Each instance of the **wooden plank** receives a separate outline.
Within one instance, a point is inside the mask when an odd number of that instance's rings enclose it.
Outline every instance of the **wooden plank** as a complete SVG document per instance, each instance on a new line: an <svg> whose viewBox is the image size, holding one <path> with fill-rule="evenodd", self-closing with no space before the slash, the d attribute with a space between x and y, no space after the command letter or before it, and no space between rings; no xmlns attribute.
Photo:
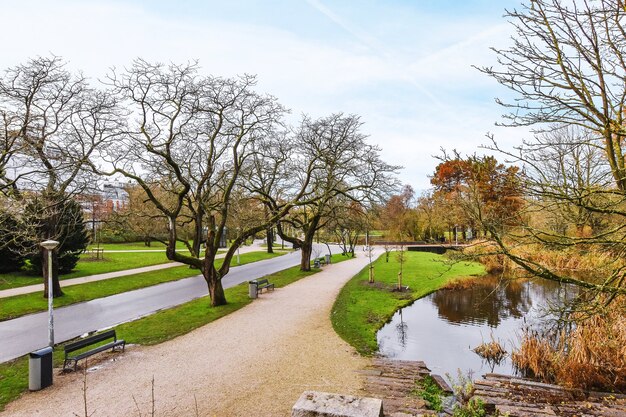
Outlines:
<svg viewBox="0 0 626 417"><path fill-rule="evenodd" d="M436 383L442 391L447 394L452 394L453 390L441 376L437 374L431 374L431 376Z"/></svg>
<svg viewBox="0 0 626 417"><path fill-rule="evenodd" d="M549 409L537 409L528 407L518 406L498 406L497 409L500 413L506 415L507 412L510 417L539 417L558 416L553 410Z"/></svg>

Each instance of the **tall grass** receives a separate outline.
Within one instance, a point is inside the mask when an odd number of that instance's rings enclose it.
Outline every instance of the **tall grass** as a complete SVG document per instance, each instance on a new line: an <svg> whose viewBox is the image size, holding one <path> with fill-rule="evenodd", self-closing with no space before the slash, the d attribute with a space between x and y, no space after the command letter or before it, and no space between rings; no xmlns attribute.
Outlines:
<svg viewBox="0 0 626 417"><path fill-rule="evenodd" d="M527 332L523 335L520 348L512 353L511 358L514 365L528 375L550 383L557 383L568 387L592 390L613 391L626 393L626 298L622 297L603 311L590 317L582 317L580 312L574 313L573 319L578 319L571 330L544 334Z"/></svg>
<svg viewBox="0 0 626 417"><path fill-rule="evenodd" d="M559 248L536 244L512 245L511 253L522 258L541 265L549 270L567 271L582 275L593 275L606 277L615 269L626 266L626 260L608 250L602 250L596 247L577 247ZM502 252L494 242L488 241L480 241L464 249L463 255L481 262L489 272L505 272L513 274L521 271L521 268L506 256Z"/></svg>

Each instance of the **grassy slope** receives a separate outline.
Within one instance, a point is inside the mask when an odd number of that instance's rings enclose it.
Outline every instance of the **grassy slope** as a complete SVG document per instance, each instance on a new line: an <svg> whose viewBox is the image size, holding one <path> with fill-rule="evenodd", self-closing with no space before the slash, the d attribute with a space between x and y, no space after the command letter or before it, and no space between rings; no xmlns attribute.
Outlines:
<svg viewBox="0 0 626 417"><path fill-rule="evenodd" d="M225 290L226 297L230 304L218 307L210 307L207 297L202 297L171 309L161 311L138 320L116 326L117 336L124 339L129 343L148 345L157 344L187 333L239 309L250 303L247 284L246 283ZM24 356L9 362L0 365L0 412L8 404L28 389L28 357ZM299 267L293 267L267 276L268 280L274 284L277 289L320 271L316 269L306 272L299 271ZM55 348L54 355L55 368L61 366L63 359L63 349L61 344ZM332 263L335 263L351 259L340 255L333 255Z"/></svg>
<svg viewBox="0 0 626 417"><path fill-rule="evenodd" d="M370 355L377 351L376 333L391 317L396 310L436 290L454 278L485 274L484 267L478 263L464 262L450 263L444 256L418 252L406 252L403 277L403 285L409 286L409 290L404 292L394 292L390 290L396 285L399 265L396 253L392 253L387 264L384 254L375 263L375 284L371 285L367 283L368 274L367 267L348 282L339 294L331 313L331 319L336 332L362 354Z"/></svg>
<svg viewBox="0 0 626 417"><path fill-rule="evenodd" d="M200 271L184 266L180 266L162 270L142 273L88 283L69 286L63 288L65 295L54 300L55 308L104 297L150 286L166 282L173 281L192 276L199 275ZM0 321L15 318L27 314L47 310L47 301L39 292L0 299ZM241 265L278 256L282 253L268 254L264 252L251 252L240 255ZM230 264L236 267L236 256ZM220 266L223 260L216 260L216 266Z"/></svg>

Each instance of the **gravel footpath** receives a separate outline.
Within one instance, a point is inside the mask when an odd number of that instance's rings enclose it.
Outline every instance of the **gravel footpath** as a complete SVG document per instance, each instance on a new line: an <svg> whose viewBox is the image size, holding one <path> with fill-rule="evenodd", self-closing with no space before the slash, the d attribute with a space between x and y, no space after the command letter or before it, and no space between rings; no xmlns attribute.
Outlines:
<svg viewBox="0 0 626 417"><path fill-rule="evenodd" d="M152 347L128 347L124 354L105 354L112 360L105 360L87 373L87 401L89 412L93 417L151 415L151 382L154 377L155 416L289 416L291 408L303 391L308 389L349 394L361 394L363 382L361 375L355 372L367 365L368 359L360 357L353 349L336 335L329 320L330 310L339 291L347 281L367 264L367 258L361 254L360 258L325 267L323 271L288 286L260 296L258 300L234 313L178 338ZM9 405L0 416L84 416L83 376L80 372L60 375L55 371L55 386L33 393L28 393Z"/></svg>

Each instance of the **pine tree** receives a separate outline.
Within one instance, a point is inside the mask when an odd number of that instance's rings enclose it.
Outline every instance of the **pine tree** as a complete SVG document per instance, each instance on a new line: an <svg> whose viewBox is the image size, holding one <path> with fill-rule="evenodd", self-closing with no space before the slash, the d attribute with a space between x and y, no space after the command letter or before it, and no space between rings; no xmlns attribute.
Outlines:
<svg viewBox="0 0 626 417"><path fill-rule="evenodd" d="M19 232L19 225L16 219L8 213L0 213L0 273L7 273L17 271L24 265L25 259L22 248L23 238Z"/></svg>
<svg viewBox="0 0 626 417"><path fill-rule="evenodd" d="M71 199L64 199L54 207L42 208L40 203L34 203L29 211L32 219L38 222L38 241L49 239L57 240L61 243L55 252L57 255L55 260L58 267L58 274L65 274L71 272L75 267L82 253L86 248L89 242L88 233L84 223L82 207L75 201ZM32 252L29 258L32 271L38 274L42 272L42 250L37 250Z"/></svg>

